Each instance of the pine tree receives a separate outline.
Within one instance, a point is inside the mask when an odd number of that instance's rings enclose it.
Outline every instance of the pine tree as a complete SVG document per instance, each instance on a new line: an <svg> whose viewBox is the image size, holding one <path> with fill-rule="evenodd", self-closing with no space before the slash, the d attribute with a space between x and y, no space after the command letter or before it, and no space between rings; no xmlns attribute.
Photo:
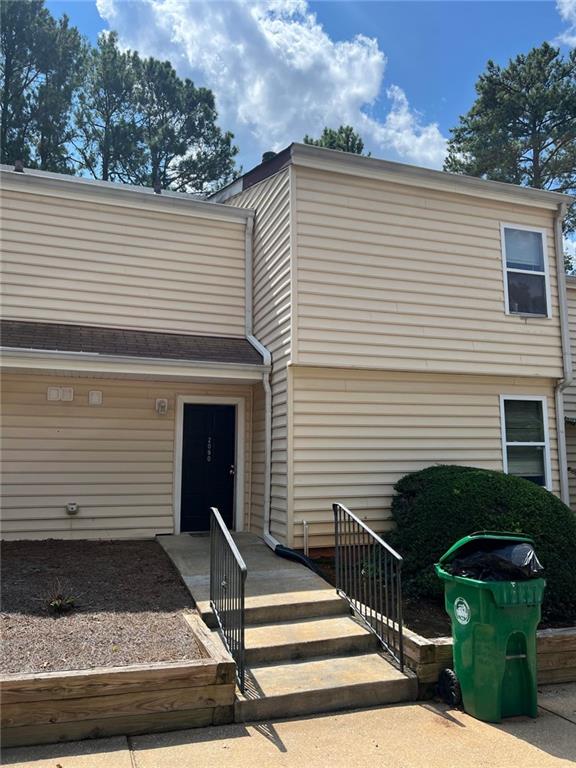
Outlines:
<svg viewBox="0 0 576 768"><path fill-rule="evenodd" d="M82 76L82 66L85 49L85 44L77 29L70 26L66 15L57 22L44 7L43 0L3 0L0 4L0 48L1 52L0 75L0 150L2 162L11 163L20 160L29 165L52 171L72 172L68 144L72 135L70 119L74 95Z"/></svg>
<svg viewBox="0 0 576 768"><path fill-rule="evenodd" d="M135 59L137 85L135 90L142 151L139 164L133 166L132 179L134 183L150 186L158 184L161 188L199 193L206 193L228 182L234 175L234 158L238 151L232 144L233 135L220 129L216 123L217 115L212 91L197 87L188 79L180 80L170 63L150 58L145 60Z"/></svg>
<svg viewBox="0 0 576 768"><path fill-rule="evenodd" d="M71 146L75 131L71 120L73 100L78 88L84 77L84 68L88 47L76 28L69 26L68 18L64 16L56 24L52 34L51 46L43 81L39 86L34 121L34 135L36 147L36 161L34 165L43 170L73 173L74 167Z"/></svg>
<svg viewBox="0 0 576 768"><path fill-rule="evenodd" d="M343 125L336 129L325 127L321 135L317 140L305 134L303 141L307 144L362 155L364 148L364 143L360 135L349 125Z"/></svg>
<svg viewBox="0 0 576 768"><path fill-rule="evenodd" d="M75 117L77 135L74 141L74 146L79 158L79 167L95 178L110 181L127 181L130 176L130 169L139 152L140 135L136 120L136 104L134 94L136 84L134 60L136 54L120 51L116 33L101 33L96 47L91 50L87 61L85 82L79 96Z"/></svg>
<svg viewBox="0 0 576 768"><path fill-rule="evenodd" d="M460 124L452 130L445 170L458 173L465 173L490 179L569 193L576 193L576 50L572 50L566 58L561 58L559 49L545 43L527 54L518 56L502 68L491 60L476 84L477 98L469 112L460 118ZM565 224L567 232L576 228L576 211L573 206Z"/></svg>

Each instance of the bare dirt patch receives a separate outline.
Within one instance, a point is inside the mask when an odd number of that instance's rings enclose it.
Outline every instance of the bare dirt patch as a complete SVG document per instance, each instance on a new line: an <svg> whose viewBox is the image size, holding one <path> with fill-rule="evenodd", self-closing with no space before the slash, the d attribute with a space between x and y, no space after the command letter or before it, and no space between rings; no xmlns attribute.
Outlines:
<svg viewBox="0 0 576 768"><path fill-rule="evenodd" d="M2 651L0 661L0 673L47 672L155 662L170 662L202 658L205 654L187 623L182 619L182 611L193 606L192 599L175 568L160 546L154 541L48 541L6 542L2 545L1 591ZM48 606L48 601L58 591L75 599L71 612L53 615Z"/></svg>

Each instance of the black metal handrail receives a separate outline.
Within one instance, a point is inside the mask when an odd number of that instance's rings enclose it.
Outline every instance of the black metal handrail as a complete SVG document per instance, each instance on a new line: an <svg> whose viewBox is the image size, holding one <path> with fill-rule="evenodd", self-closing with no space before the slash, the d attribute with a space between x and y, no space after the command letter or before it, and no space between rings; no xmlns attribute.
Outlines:
<svg viewBox="0 0 576 768"><path fill-rule="evenodd" d="M245 674L245 585L247 574L247 567L233 539L217 508L212 507L211 512L210 541L210 605L216 617L220 634L227 649L236 663L238 686L244 692Z"/></svg>
<svg viewBox="0 0 576 768"><path fill-rule="evenodd" d="M367 525L342 504L334 503L336 571L336 590L350 605L354 612L378 638L382 645L398 663L403 672L404 665L402 602L401 569L403 558Z"/></svg>

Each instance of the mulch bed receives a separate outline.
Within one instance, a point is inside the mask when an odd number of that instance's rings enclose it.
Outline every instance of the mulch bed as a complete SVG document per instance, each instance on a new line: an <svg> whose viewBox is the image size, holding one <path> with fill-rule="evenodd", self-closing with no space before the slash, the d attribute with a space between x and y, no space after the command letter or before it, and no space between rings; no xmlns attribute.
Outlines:
<svg viewBox="0 0 576 768"><path fill-rule="evenodd" d="M206 655L181 615L183 610L193 606L192 599L175 568L158 543L151 541L46 541L6 541L2 547L1 590L2 651L0 661L0 673L21 673L72 670L155 662L169 662L198 659ZM71 612L55 615L48 606L49 600L58 592L75 599Z"/></svg>

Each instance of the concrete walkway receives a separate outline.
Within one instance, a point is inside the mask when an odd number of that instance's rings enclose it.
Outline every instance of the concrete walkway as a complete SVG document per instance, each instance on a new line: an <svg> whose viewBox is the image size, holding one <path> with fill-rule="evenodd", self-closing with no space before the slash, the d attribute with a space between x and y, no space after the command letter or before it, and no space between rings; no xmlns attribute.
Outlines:
<svg viewBox="0 0 576 768"><path fill-rule="evenodd" d="M300 564L278 556L256 535L249 533L232 533L233 537L247 566L248 576L246 583L246 611L254 617L258 609L262 609L262 620L274 620L272 612L277 606L284 613L288 605L326 601L339 604L334 589L325 580ZM209 535L193 535L182 534L161 536L157 540L174 562L191 593L204 619L210 624L209 587L210 558Z"/></svg>
<svg viewBox="0 0 576 768"><path fill-rule="evenodd" d="M573 766L576 759L576 684L543 687L540 694L541 707L538 719L516 718L497 726L484 723L442 705L424 702L336 714L261 723L254 725L234 725L135 737L131 739L118 738L30 748L9 749L3 752L1 764L15 768L187 768L201 768L212 765L222 768L252 768L257 765L273 768L324 768L328 765L334 768L368 765L378 768L557 768Z"/></svg>
<svg viewBox="0 0 576 768"><path fill-rule="evenodd" d="M233 533L234 539L247 565L245 612L246 624L245 638L246 686L243 695L238 690L235 706L235 722L251 722L273 718L283 718L410 701L417 698L417 680L413 674L399 672L384 655L374 634L351 616L348 603L339 596L333 586L302 564L278 556L258 537L249 533ZM201 535L173 535L159 537L159 541L180 572L191 593L206 624L215 628L216 622L209 605L209 537Z"/></svg>

